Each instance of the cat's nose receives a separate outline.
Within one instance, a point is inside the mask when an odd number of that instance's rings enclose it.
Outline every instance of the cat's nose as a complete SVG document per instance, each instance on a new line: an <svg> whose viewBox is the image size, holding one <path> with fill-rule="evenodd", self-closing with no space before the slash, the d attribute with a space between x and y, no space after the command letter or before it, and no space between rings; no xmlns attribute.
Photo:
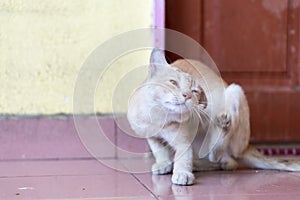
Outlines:
<svg viewBox="0 0 300 200"><path fill-rule="evenodd" d="M186 100L191 99L192 95L190 92L185 92L187 93L183 93L183 96Z"/></svg>

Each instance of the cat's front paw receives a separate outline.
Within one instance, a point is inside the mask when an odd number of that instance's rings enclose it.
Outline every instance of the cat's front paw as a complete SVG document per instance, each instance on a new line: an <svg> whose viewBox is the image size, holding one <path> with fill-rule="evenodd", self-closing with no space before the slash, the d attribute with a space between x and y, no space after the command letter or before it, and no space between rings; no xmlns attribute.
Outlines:
<svg viewBox="0 0 300 200"><path fill-rule="evenodd" d="M223 129L223 130L228 131L231 125L231 118L229 114L225 113L222 114L217 117L216 118L216 122L217 126L218 126Z"/></svg>
<svg viewBox="0 0 300 200"><path fill-rule="evenodd" d="M155 174L160 175L167 174L171 172L173 168L172 162L159 162L161 163L156 163L152 165L152 173Z"/></svg>
<svg viewBox="0 0 300 200"><path fill-rule="evenodd" d="M192 185L194 182L195 177L194 176L191 172L185 171L177 171L179 172L174 172L172 176L172 182L173 184L182 185Z"/></svg>

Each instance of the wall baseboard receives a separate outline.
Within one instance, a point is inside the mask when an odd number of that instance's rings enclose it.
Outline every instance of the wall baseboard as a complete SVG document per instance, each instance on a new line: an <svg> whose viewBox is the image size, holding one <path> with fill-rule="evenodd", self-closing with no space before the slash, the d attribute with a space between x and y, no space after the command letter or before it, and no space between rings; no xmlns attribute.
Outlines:
<svg viewBox="0 0 300 200"><path fill-rule="evenodd" d="M26 118L22 117L0 118L0 142L1 146L0 157L0 161L7 160L39 160L44 159L48 160L59 159L94 159L94 156L86 149L90 149L89 144L85 144L78 133L72 116L58 117L34 117ZM150 150L145 139L135 137L127 122L126 118L122 117L114 119L112 116L95 117L104 132L106 140L93 141L96 149L102 152L102 157L109 158L126 158L134 156L142 156L149 155ZM300 144L290 145L267 145L255 145L264 155L286 156L296 156L300 155ZM104 147L108 143L114 147L110 150ZM81 117L89 119L92 117Z"/></svg>

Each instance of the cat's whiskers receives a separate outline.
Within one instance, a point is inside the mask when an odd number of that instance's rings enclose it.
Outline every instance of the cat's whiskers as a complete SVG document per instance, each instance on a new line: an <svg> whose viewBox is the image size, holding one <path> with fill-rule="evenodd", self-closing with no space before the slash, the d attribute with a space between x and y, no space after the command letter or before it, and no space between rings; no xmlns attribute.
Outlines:
<svg viewBox="0 0 300 200"><path fill-rule="evenodd" d="M193 113L192 111L191 114L192 116L195 112L197 116L201 122L202 125L204 122L201 116L195 108Z"/></svg>
<svg viewBox="0 0 300 200"><path fill-rule="evenodd" d="M202 125L204 122L203 116L204 117L207 119L209 119L209 118L206 113L202 113L204 114L202 115L198 112L202 112L196 108L192 108L194 112L190 112L193 114L193 113L197 113L196 114L199 119Z"/></svg>
<svg viewBox="0 0 300 200"><path fill-rule="evenodd" d="M210 120L209 114L203 110L199 110L195 105L193 108L194 112L196 112L196 113L200 119L203 124L203 120L201 115L202 113L203 116L204 117L208 120Z"/></svg>

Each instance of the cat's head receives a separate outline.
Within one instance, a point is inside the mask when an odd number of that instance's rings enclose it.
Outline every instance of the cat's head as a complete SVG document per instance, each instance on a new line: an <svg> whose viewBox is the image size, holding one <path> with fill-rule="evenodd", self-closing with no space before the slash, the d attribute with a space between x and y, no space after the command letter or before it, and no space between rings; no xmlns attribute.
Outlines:
<svg viewBox="0 0 300 200"><path fill-rule="evenodd" d="M169 111L175 113L181 113L190 111L194 109L205 108L207 104L206 96L198 81L188 74L183 72L179 69L168 64L164 56L163 52L157 49L154 49L151 54L149 70L147 81L153 97L153 101Z"/></svg>

